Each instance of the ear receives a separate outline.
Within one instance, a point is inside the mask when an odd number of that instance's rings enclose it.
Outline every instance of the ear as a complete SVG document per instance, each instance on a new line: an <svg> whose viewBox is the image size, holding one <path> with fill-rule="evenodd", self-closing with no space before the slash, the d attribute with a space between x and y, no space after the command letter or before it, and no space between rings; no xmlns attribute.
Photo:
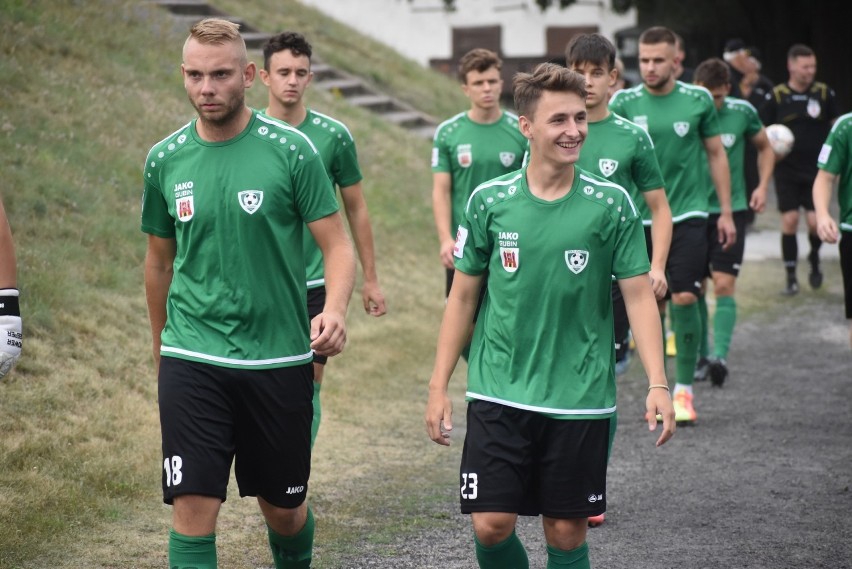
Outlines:
<svg viewBox="0 0 852 569"><path fill-rule="evenodd" d="M269 74L265 69L261 68L258 71L261 80L265 86L269 87L270 85L270 78Z"/></svg>
<svg viewBox="0 0 852 569"><path fill-rule="evenodd" d="M529 140L532 140L532 124L529 118L523 115L519 116L519 129L523 136Z"/></svg>
<svg viewBox="0 0 852 569"><path fill-rule="evenodd" d="M246 67L244 71L244 84L246 88L249 88L253 83L256 76L257 70L256 64L253 62L249 62Z"/></svg>
<svg viewBox="0 0 852 569"><path fill-rule="evenodd" d="M614 68L610 70L609 75L609 80L608 85L609 87L613 87L615 85L619 75L618 70L617 68Z"/></svg>

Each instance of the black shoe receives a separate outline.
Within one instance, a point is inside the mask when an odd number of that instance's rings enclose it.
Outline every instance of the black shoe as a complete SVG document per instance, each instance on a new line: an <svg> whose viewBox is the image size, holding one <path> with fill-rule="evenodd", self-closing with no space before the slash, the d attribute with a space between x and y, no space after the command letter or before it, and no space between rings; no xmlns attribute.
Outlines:
<svg viewBox="0 0 852 569"><path fill-rule="evenodd" d="M697 382L706 381L708 377L708 371L709 361L706 357L701 357L697 362L695 370L693 379Z"/></svg>
<svg viewBox="0 0 852 569"><path fill-rule="evenodd" d="M781 292L782 295L787 296L793 296L799 293L799 287L798 282L794 279L787 281L786 287Z"/></svg>
<svg viewBox="0 0 852 569"><path fill-rule="evenodd" d="M823 274L818 267L813 267L809 275L809 283L811 288L816 290L820 288L823 282Z"/></svg>
<svg viewBox="0 0 852 569"><path fill-rule="evenodd" d="M728 375L728 370L725 359L715 358L708 363L708 374L713 386L717 387L721 387L724 383Z"/></svg>

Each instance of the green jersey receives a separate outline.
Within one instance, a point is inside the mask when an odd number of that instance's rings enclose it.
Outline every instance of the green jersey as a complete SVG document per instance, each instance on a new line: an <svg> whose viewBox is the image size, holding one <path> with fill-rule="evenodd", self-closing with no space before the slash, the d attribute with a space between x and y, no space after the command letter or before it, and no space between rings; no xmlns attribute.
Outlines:
<svg viewBox="0 0 852 569"><path fill-rule="evenodd" d="M462 221L467 201L473 190L481 183L522 167L529 143L519 130L517 116L505 110L500 119L494 123L484 124L471 121L466 112L462 112L437 126L434 137L431 164L432 172L448 172L452 178L451 195L452 216L450 230L452 235Z"/></svg>
<svg viewBox="0 0 852 569"><path fill-rule="evenodd" d="M818 158L818 167L839 177L838 198L840 209L840 230L852 233L852 112L838 118L823 145Z"/></svg>
<svg viewBox="0 0 852 569"><path fill-rule="evenodd" d="M646 129L653 142L662 173L674 223L690 218L708 218L708 194L713 189L706 165L707 159L703 140L721 134L712 97L706 88L677 81L673 90L665 95L652 95L643 84L616 92L608 105L612 111L631 120Z"/></svg>
<svg viewBox="0 0 852 569"><path fill-rule="evenodd" d="M627 189L638 209L645 225L651 225L651 215L650 210L641 194L647 191L663 188L664 184L652 141L645 129L611 112L606 119L588 124L588 135L583 145L577 165L582 169L600 176Z"/></svg>
<svg viewBox="0 0 852 569"><path fill-rule="evenodd" d="M626 189L576 168L572 187L565 196L553 201L540 200L529 191L525 168L480 185L471 196L458 235L454 253L456 270L475 275L488 274L487 292L475 329L469 366L467 396L542 413L559 419L604 418L615 412L614 340L611 277L628 278L650 271L641 219Z"/></svg>
<svg viewBox="0 0 852 569"><path fill-rule="evenodd" d="M338 188L345 188L356 184L362 180L362 174L358 163L355 142L350 132L344 124L330 117L309 109L305 120L296 128L307 135L316 147L322 159L331 182ZM304 231L304 245L307 270L307 285L308 289L324 286L324 265L321 251L306 225Z"/></svg>
<svg viewBox="0 0 852 569"><path fill-rule="evenodd" d="M748 190L746 186L744 156L746 139L750 139L760 132L762 125L756 110L748 101L732 97L726 97L722 106L717 112L721 131L721 141L726 150L729 164L731 183L731 195L732 211L748 211ZM708 195L709 203L709 213L721 213L718 197L712 188Z"/></svg>
<svg viewBox="0 0 852 569"><path fill-rule="evenodd" d="M238 136L223 142L209 142L198 138L194 120L158 143L149 152L144 169L144 188L141 231L161 238L176 239L174 271L167 299L167 321L161 335L161 354L228 367L260 369L297 365L312 361L306 303L305 272L302 238L304 224L334 213L339 208L332 187L315 147L300 131L253 111L248 125Z"/></svg>

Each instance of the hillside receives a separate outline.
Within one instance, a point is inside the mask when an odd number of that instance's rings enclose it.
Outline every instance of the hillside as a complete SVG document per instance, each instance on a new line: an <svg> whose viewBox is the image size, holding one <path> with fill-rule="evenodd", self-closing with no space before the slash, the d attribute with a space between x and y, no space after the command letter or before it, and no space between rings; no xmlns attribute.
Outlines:
<svg viewBox="0 0 852 569"><path fill-rule="evenodd" d="M16 240L25 335L24 355L17 369L0 386L0 567L131 566L162 565L169 513L160 506L159 437L156 396L142 278L145 238L139 230L142 161L150 146L192 118L179 73L180 48L186 33L164 11L141 2L115 0L37 3L20 0L0 4L0 163L3 181L0 187ZM316 507L341 501L337 493L371 477L377 451L394 463L393 453L378 446L359 454L359 438L378 425L390 432L401 428L400 416L420 427L421 400L443 301L443 271L438 264L429 203L429 143L316 90L309 97L310 104L345 121L357 139L376 240L380 276L391 312L379 322L363 315L357 290L350 312L349 350L330 366L325 394L327 409L315 464ZM438 117L457 112L464 103L457 86L291 1L219 2L218 7L273 32L285 28L303 30L324 60L352 72L364 73L387 91ZM345 518L346 509L360 506L343 503L321 529L343 547L357 532ZM250 91L250 105L265 105L265 89L259 80ZM253 527L245 536L262 560L264 547ZM377 408L396 408L387 419L372 421ZM415 461L397 465L401 472L420 467ZM236 508L234 525L246 515Z"/></svg>

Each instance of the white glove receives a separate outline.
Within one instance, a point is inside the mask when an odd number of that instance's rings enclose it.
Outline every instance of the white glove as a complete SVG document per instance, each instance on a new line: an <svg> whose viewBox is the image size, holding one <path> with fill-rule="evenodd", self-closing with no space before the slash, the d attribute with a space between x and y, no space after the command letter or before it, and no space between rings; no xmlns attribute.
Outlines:
<svg viewBox="0 0 852 569"><path fill-rule="evenodd" d="M22 322L20 315L18 297L20 292L16 289L0 289L0 380L14 367L20 356L22 345Z"/></svg>

